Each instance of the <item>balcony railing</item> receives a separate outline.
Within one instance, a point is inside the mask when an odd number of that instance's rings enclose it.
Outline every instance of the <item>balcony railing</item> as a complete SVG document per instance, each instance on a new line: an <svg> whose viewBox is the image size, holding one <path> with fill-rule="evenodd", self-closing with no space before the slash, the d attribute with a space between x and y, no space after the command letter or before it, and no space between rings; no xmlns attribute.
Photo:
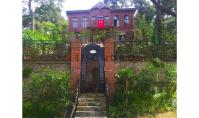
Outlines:
<svg viewBox="0 0 199 118"><path fill-rule="evenodd" d="M108 20L104 20L104 26L105 28L112 27L110 19L108 22ZM88 26L88 27L95 28L97 27L97 20L93 21L91 21L89 25Z"/></svg>

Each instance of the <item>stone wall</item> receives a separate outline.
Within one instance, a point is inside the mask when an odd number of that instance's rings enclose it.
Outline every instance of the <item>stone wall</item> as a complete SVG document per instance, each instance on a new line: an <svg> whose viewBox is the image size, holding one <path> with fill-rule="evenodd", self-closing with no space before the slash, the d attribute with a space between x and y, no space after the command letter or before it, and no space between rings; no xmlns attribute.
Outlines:
<svg viewBox="0 0 199 118"><path fill-rule="evenodd" d="M32 71L37 71L45 67L48 67L54 70L65 71L70 71L70 62L64 61L26 61L24 62L23 63L23 68L28 67L30 67L34 70ZM130 61L117 61L116 60L115 65L116 70L123 69L121 68L127 67L131 68L135 73L139 73L145 66L145 65L149 63L150 62L144 61L134 61L136 62ZM176 62L166 62L169 63L176 64Z"/></svg>
<svg viewBox="0 0 199 118"><path fill-rule="evenodd" d="M147 63L150 63L146 61L141 62L137 62L136 60L136 62L128 61L119 61L117 62L116 63L116 70L117 70L127 67L131 68L133 71L133 72L138 73L144 68Z"/></svg>

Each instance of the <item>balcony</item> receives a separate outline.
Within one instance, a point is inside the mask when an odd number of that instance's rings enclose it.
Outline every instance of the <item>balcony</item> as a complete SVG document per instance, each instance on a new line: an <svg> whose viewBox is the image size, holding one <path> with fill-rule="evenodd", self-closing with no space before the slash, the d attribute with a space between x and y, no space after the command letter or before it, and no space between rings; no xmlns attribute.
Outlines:
<svg viewBox="0 0 199 118"><path fill-rule="evenodd" d="M88 23L88 28L97 28L97 21L90 21L89 25ZM107 28L114 27L112 26L110 21L106 21L105 19L104 23L104 27Z"/></svg>

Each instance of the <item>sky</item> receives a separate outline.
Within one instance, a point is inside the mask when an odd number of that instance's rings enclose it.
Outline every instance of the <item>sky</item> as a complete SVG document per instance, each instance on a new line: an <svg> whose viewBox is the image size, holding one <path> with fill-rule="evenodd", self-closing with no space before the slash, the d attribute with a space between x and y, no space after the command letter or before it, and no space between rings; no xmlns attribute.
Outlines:
<svg viewBox="0 0 199 118"><path fill-rule="evenodd" d="M66 16L66 11L69 10L87 10L91 8L100 1L103 2L103 0L65 0L65 2L61 5L63 5L62 9L62 13L61 13L64 18L68 18ZM149 1L151 0L146 0ZM34 7L34 4L33 5Z"/></svg>
<svg viewBox="0 0 199 118"><path fill-rule="evenodd" d="M68 10L85 10L89 9L100 1L104 2L102 1L104 0L65 0L64 4L63 2L62 15L65 19L66 17L66 13L64 13Z"/></svg>
<svg viewBox="0 0 199 118"><path fill-rule="evenodd" d="M63 2L62 15L65 19L66 17L66 11L69 10L85 10L89 9L99 2L99 1L103 2L103 0L65 0L64 4ZM149 1L151 0L147 0L145 1Z"/></svg>

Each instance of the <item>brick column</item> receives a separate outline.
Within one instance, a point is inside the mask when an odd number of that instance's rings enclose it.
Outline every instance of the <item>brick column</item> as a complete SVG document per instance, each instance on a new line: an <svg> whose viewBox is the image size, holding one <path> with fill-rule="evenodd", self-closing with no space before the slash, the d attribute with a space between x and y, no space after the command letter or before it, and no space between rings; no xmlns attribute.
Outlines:
<svg viewBox="0 0 199 118"><path fill-rule="evenodd" d="M104 43L104 47L105 63L104 69L105 73L105 78L106 82L108 85L108 91L109 89L108 93L111 100L113 96L114 96L115 92L115 68L114 55L114 51L115 53L114 48L115 48L114 41L111 39L106 39Z"/></svg>
<svg viewBox="0 0 199 118"><path fill-rule="evenodd" d="M71 60L70 67L71 65L70 75L71 73L70 78L69 84L70 88L70 93L73 94L74 92L75 87L78 81L78 85L79 83L80 78L81 64L81 43L80 39L73 39L71 42Z"/></svg>

